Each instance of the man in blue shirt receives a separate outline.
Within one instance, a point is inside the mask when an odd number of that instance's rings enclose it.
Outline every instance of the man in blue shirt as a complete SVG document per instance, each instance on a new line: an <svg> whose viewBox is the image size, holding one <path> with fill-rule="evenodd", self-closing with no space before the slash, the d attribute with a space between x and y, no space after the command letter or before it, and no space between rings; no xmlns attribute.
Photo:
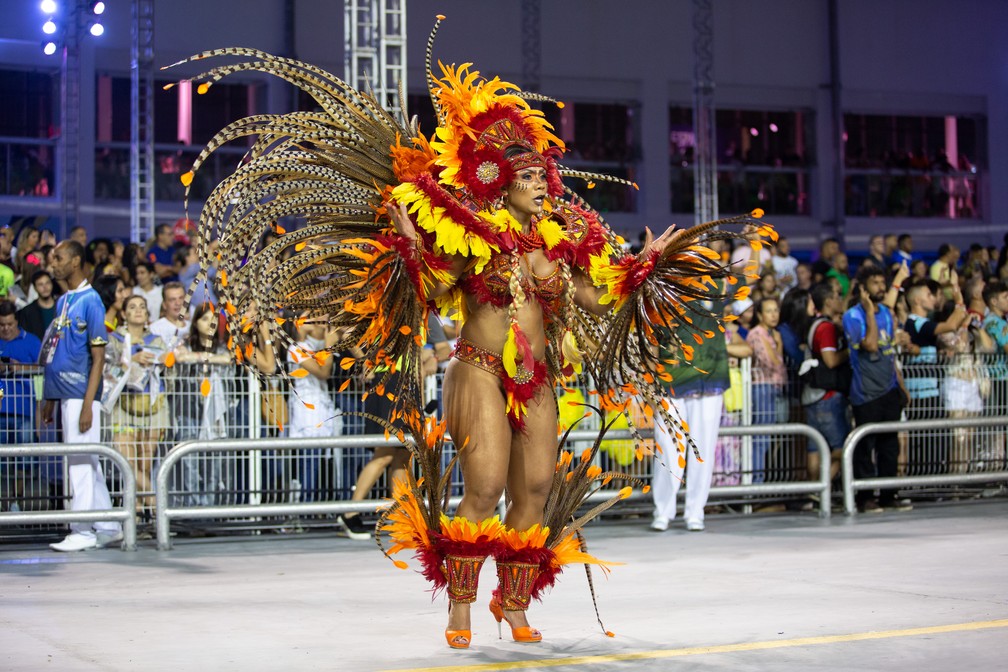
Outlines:
<svg viewBox="0 0 1008 672"><path fill-rule="evenodd" d="M65 280L69 289L58 301L55 320L46 337L40 363L45 364L43 420L48 423L52 422L56 403L59 402L65 443L96 443L100 441L101 410L100 399L107 333L104 325L105 311L99 295L88 283L83 272L84 250L76 241L66 240L54 249L53 273L56 280ZM112 509L111 500L97 455L68 455L67 462L72 495L70 508L75 511ZM121 525L115 521L94 522L79 522L71 524L71 532L63 541L50 545L54 550L68 552L104 546L122 540Z"/></svg>
<svg viewBox="0 0 1008 672"><path fill-rule="evenodd" d="M903 233L898 238L897 248L894 252L890 262L891 265L899 265L905 263L908 267L914 262L913 251L913 243L911 234L907 233Z"/></svg>
<svg viewBox="0 0 1008 672"><path fill-rule="evenodd" d="M896 366L896 348L899 344L893 314L883 302L887 292L885 271L873 266L865 266L858 272L857 281L860 297L859 302L844 313L842 323L849 348L853 378L849 397L857 426L869 423L899 420L902 404L901 390L902 382ZM868 435L856 445L853 463L854 478L896 477L899 447L897 432ZM855 497L860 512L879 513L884 507L907 511L912 507L907 503L897 503L895 490L881 490L878 503L870 499L870 491L862 490ZM907 341L905 332L900 332L900 339ZM871 460L875 453L875 465Z"/></svg>
<svg viewBox="0 0 1008 672"><path fill-rule="evenodd" d="M163 223L157 226L155 230L155 239L147 254L147 261L154 265L156 275L161 278L162 283L177 281L178 277L174 267L174 252L172 228L169 224Z"/></svg>
<svg viewBox="0 0 1008 672"><path fill-rule="evenodd" d="M28 366L33 366L37 362L40 349L39 339L18 326L14 303L0 299L0 374L0 444L30 443L33 439L33 424L35 396Z"/></svg>

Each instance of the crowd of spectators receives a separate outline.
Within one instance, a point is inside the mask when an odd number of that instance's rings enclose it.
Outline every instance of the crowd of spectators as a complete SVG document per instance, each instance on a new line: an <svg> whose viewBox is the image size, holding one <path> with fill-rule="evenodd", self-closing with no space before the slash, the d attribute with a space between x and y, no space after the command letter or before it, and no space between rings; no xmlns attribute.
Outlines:
<svg viewBox="0 0 1008 672"><path fill-rule="evenodd" d="M150 521L154 480L158 463L173 446L185 440L248 437L257 424L264 436L305 437L364 432L363 418L345 414L365 410L359 401L363 380L336 365L342 355L318 364L297 349L318 350L335 342L337 335L322 324L288 320L292 344L285 358L275 357L266 325L256 336L255 364L272 386L263 392L261 410L249 408L250 381L227 348L212 283L192 283L200 267L183 228L162 223L145 247L98 238L89 241L83 227L74 227L68 240L58 244L51 235L27 225L20 232L0 228L0 269L7 271L0 293L0 353L5 358L0 377L3 411L0 444L58 440L54 427L66 425L57 415L54 426L41 422L36 385L43 379L42 343L59 339L49 325L66 321L60 310L75 303L66 277L53 272L63 248L71 244L81 251L79 275L101 311L103 377L96 401L101 404L100 438L120 451L129 461L137 479L137 517ZM334 458L330 450L298 454L269 452L263 456L261 498L266 501L311 500L327 497L367 498L387 467L401 470L405 454L390 456L381 451L364 469L353 490L359 458L339 464L340 483L325 475ZM250 471L233 455L203 455L184 458L172 480L172 490L184 505L231 504L246 499ZM37 479L41 464L28 460L0 465L0 499L3 508L19 507L27 480ZM432 336L425 364L430 373L448 356L448 348ZM278 367L303 368L311 374L288 385L278 376ZM48 467L48 479L62 479L62 470ZM360 521L348 524L360 538ZM249 422L257 410L262 414L257 423ZM188 312L184 309L187 293L191 293Z"/></svg>
<svg viewBox="0 0 1008 672"><path fill-rule="evenodd" d="M811 264L797 262L783 237L772 250L739 246L731 256L732 263L757 269L750 299L734 303L741 331L753 346L753 424L798 420L816 427L829 442L835 463L852 425L889 420L931 420L1005 414L1008 377L1004 356L1008 351L1008 235L1001 250L974 243L965 254L954 244L944 243L927 259L916 255L911 234L871 236L868 250L855 269L837 239L825 238ZM1003 467L1006 443L1000 433L979 433L970 427L953 430L872 435L855 452L855 476L944 473ZM861 511L877 512L887 508L907 509L911 503L884 490L877 501L861 494L857 505ZM764 479L759 469L769 469L767 439L753 440L753 482ZM820 460L811 446L807 463L811 474L816 474ZM789 396L801 403L781 401Z"/></svg>
<svg viewBox="0 0 1008 672"><path fill-rule="evenodd" d="M784 236L771 248L740 245L726 260L757 269L750 298L727 305L731 329L752 350L752 423L807 422L826 436L836 464L840 448L854 421L867 422L861 411L877 408L880 396L893 394L906 419L964 418L1006 412L1008 379L1003 353L1008 352L1008 236L1002 249L972 244L965 254L952 244L943 244L933 255L917 256L911 234L872 236L865 257L849 257L836 239L825 239L810 264L796 260ZM200 267L182 227L161 223L147 246L100 238L89 239L84 227L75 227L68 238L82 249L81 272L101 300L105 333L102 440L116 446L132 463L138 480L138 514L149 518L155 466L171 446L185 440L248 436L251 414L260 412L263 435L296 437L366 432L363 421L345 414L365 411L358 397L362 381L329 360L290 388L277 382L277 368L289 362L274 360L268 331L257 335L256 363L272 383L263 393L261 409L249 409L248 382L224 345L212 282L192 284ZM58 242L50 231L26 225L19 230L0 228L0 352L3 356L0 443L53 441L53 429L41 423L35 383L50 325L59 321L60 297L75 289L56 271ZM861 473L895 467L899 473L930 473L1004 466L1005 441L963 429L942 438L883 438L860 464ZM325 492L365 499L385 469L401 470L401 454L380 452L361 472L356 489L352 486L360 465L342 464L343 484L327 482L320 464L335 457L317 450L290 460L264 453L262 466L264 499L316 499ZM174 487L188 504L211 504L235 502L248 476L223 457L184 460ZM753 442L751 481L774 480L775 439L765 435ZM324 325L302 324L293 345L313 350L336 341ZM432 342L428 362L432 371L449 356L446 344ZM812 476L817 477L819 457L812 446L805 461ZM717 454L715 463L737 467L738 457ZM881 504L904 508L909 504L883 496ZM864 499L861 510L876 511L880 503ZM882 296L869 295L868 282L881 285ZM732 411L734 393L725 390L725 410ZM0 478L7 488L14 480L6 471ZM186 294L191 291L190 312L183 311ZM211 382L209 395L200 389L205 378ZM0 499L10 501L15 495L5 490Z"/></svg>

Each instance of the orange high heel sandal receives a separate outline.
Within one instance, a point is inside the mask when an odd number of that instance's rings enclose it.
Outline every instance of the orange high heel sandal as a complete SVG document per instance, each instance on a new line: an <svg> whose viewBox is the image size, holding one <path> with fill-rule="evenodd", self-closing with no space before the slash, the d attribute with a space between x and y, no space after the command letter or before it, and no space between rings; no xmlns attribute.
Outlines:
<svg viewBox="0 0 1008 672"><path fill-rule="evenodd" d="M471 639L471 629L458 630L445 629L445 637L449 646L454 649L467 649L470 647Z"/></svg>
<svg viewBox="0 0 1008 672"><path fill-rule="evenodd" d="M445 637L448 645L454 649L468 649L472 640L471 629L466 629L454 630L446 628L445 633ZM449 619L451 614L452 602L449 600L448 609Z"/></svg>
<svg viewBox="0 0 1008 672"><path fill-rule="evenodd" d="M539 642L543 639L541 633L536 629L530 626L520 626L516 628L508 621L512 634L513 640L517 642L530 643ZM502 639L502 631L501 622L505 619L503 607L500 597L500 591L495 589L491 600L489 604L489 609L497 622L498 628L499 639Z"/></svg>
<svg viewBox="0 0 1008 672"><path fill-rule="evenodd" d="M476 598L479 573L485 557L474 557L447 555L443 569L447 580L447 589L449 600L448 612L450 617L452 602L471 604ZM454 649L468 649L472 640L471 629L463 629L457 630L445 629L445 637L448 645Z"/></svg>

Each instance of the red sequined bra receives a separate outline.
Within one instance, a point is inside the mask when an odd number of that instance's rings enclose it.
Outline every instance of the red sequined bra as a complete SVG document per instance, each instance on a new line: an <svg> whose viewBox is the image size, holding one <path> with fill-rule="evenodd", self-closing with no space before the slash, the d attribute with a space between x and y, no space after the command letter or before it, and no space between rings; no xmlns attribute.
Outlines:
<svg viewBox="0 0 1008 672"><path fill-rule="evenodd" d="M511 269L511 258L508 252L495 253L480 273L467 273L461 280L461 285L464 292L476 296L478 300L501 308L509 304L513 298L510 291ZM560 302L565 293L565 287L558 263L548 276L540 277L533 274L522 276L522 288L531 297L535 297L544 310L557 314L560 308Z"/></svg>

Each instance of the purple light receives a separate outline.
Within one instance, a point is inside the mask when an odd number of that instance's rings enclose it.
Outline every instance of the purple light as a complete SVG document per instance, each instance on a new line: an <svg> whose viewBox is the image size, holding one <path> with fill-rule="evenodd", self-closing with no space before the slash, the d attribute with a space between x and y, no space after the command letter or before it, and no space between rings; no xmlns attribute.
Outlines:
<svg viewBox="0 0 1008 672"><path fill-rule="evenodd" d="M95 22L90 26L89 30L92 36L96 37L101 36L104 32L104 28L101 23Z"/></svg>
<svg viewBox="0 0 1008 672"><path fill-rule="evenodd" d="M51 17L43 24L42 28L43 32L48 35L55 33L57 28L55 23Z"/></svg>
<svg viewBox="0 0 1008 672"><path fill-rule="evenodd" d="M105 10L105 3L100 1L98 2L94 2L92 6L92 12L96 15L101 15Z"/></svg>
<svg viewBox="0 0 1008 672"><path fill-rule="evenodd" d="M779 128L775 123L770 123L769 126L769 130L774 133L778 132Z"/></svg>
<svg viewBox="0 0 1008 672"><path fill-rule="evenodd" d="M751 127L749 132L751 136L755 137L759 135L759 131L755 127Z"/></svg>
<svg viewBox="0 0 1008 672"><path fill-rule="evenodd" d="M40 7L41 11L47 14L54 14L57 10L57 6L55 0L41 0Z"/></svg>
<svg viewBox="0 0 1008 672"><path fill-rule="evenodd" d="M55 42L49 41L51 42L46 42L43 46L43 51L45 55L53 55L56 51L56 46Z"/></svg>

